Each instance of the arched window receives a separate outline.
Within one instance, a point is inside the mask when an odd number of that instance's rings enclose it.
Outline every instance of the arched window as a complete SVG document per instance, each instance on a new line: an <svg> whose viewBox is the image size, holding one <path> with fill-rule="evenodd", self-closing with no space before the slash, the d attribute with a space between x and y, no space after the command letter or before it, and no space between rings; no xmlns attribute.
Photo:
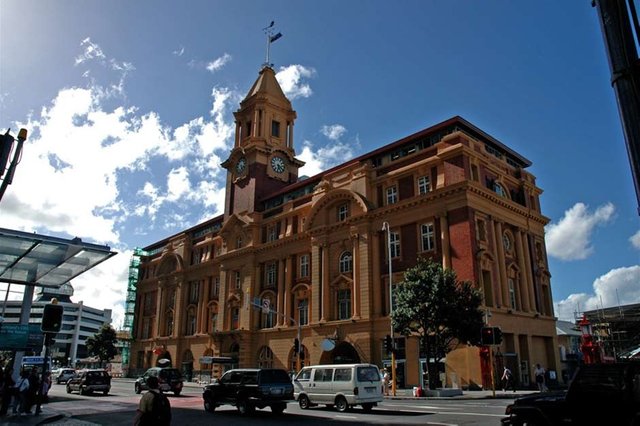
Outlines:
<svg viewBox="0 0 640 426"><path fill-rule="evenodd" d="M339 262L339 267L340 273L347 273L352 272L353 268L353 258L351 252L346 251L341 254Z"/></svg>
<svg viewBox="0 0 640 426"><path fill-rule="evenodd" d="M502 185L496 182L494 182L493 189L495 193L502 197L507 198L507 193Z"/></svg>
<svg viewBox="0 0 640 426"><path fill-rule="evenodd" d="M273 368L273 360L274 356L272 351L268 346L263 346L259 352L258 361L258 368Z"/></svg>

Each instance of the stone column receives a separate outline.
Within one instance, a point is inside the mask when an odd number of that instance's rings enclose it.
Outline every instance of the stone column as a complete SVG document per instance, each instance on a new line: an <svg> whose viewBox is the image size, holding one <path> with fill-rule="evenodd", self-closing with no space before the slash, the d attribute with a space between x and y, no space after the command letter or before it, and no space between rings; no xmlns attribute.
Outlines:
<svg viewBox="0 0 640 426"><path fill-rule="evenodd" d="M499 282L503 303L501 306L508 309L511 309L511 305L510 301L505 262L505 255L502 240L502 223L499 221L495 221L495 237L497 253L497 261L499 272Z"/></svg>
<svg viewBox="0 0 640 426"><path fill-rule="evenodd" d="M277 302L277 306L276 325L281 326L286 323L284 317L285 313L284 306L285 279L285 266L286 258L278 260L278 275L276 292Z"/></svg>
<svg viewBox="0 0 640 426"><path fill-rule="evenodd" d="M205 294L209 294L206 291L210 285L207 279L200 279L201 283L199 287L198 307L197 332L199 334L203 334L207 332L205 330L206 326L206 310L207 304L205 298Z"/></svg>
<svg viewBox="0 0 640 426"><path fill-rule="evenodd" d="M161 331L165 320L163 310L163 297L165 293L164 287L164 283L158 280L158 285L156 299L156 329L153 337L161 336Z"/></svg>
<svg viewBox="0 0 640 426"><path fill-rule="evenodd" d="M439 217L440 221L441 234L442 248L442 252L443 258L442 260L444 269L451 269L450 239L448 223L446 212Z"/></svg>
<svg viewBox="0 0 640 426"><path fill-rule="evenodd" d="M361 301L360 294L360 272L359 235L356 230L351 230L353 264L353 275L352 298L352 318L356 319L360 318Z"/></svg>
<svg viewBox="0 0 640 426"><path fill-rule="evenodd" d="M370 232L369 238L372 243L371 254L371 267L372 271L371 278L373 281L373 285L369 285L369 291L373 293L370 297L373 299L373 305L372 307L373 311L369 313L369 317L376 316L380 316L383 311L382 304L382 295L380 291L382 287L381 267L380 260L381 256L380 233L379 231Z"/></svg>
<svg viewBox="0 0 640 426"><path fill-rule="evenodd" d="M322 261L322 249L319 242L313 237L311 243L312 244L311 249L311 297L309 309L310 315L310 322L316 322L321 318L320 305L321 307L320 298L321 293Z"/></svg>
<svg viewBox="0 0 640 426"><path fill-rule="evenodd" d="M518 229L515 234L517 255L518 259L518 263L520 271L520 281L519 292L521 296L522 304L522 309L525 313L530 311L529 286L529 277L527 273L525 262L525 258L522 237L522 230Z"/></svg>
<svg viewBox="0 0 640 426"><path fill-rule="evenodd" d="M538 307L536 302L534 286L536 281L533 275L533 266L531 263L531 257L529 247L528 236L525 232L523 235L523 248L524 256L525 260L526 272L528 279L528 286L527 290L529 294L530 308L532 312L538 312Z"/></svg>
<svg viewBox="0 0 640 426"><path fill-rule="evenodd" d="M291 323L290 318L294 317L292 310L291 301L291 292L293 285L294 281L293 272L293 262L294 256L288 256L286 259L285 274L284 299L284 326L289 326Z"/></svg>
<svg viewBox="0 0 640 426"><path fill-rule="evenodd" d="M331 318L330 303L330 272L329 274L330 268L330 256L328 244L324 244L322 250L322 292L321 321L326 321Z"/></svg>
<svg viewBox="0 0 640 426"><path fill-rule="evenodd" d="M171 278L176 284L176 297L174 309L174 323L172 337L178 337L182 335L183 315L186 311L185 307L183 302L185 298L184 292L186 286L183 285L183 282L176 277Z"/></svg>
<svg viewBox="0 0 640 426"><path fill-rule="evenodd" d="M494 307L500 307L504 306L502 298L502 289L500 281L500 269L499 265L500 259L497 253L499 243L501 243L501 239L497 242L495 241L497 233L495 221L492 219L490 219L490 225L495 245L495 265L498 271L497 275L494 267L491 276L493 281L491 284L494 296Z"/></svg>

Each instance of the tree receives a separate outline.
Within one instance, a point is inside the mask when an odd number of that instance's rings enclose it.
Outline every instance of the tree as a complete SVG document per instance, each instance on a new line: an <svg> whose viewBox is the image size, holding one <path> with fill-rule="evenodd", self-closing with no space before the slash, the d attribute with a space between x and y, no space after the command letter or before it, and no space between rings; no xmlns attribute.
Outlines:
<svg viewBox="0 0 640 426"><path fill-rule="evenodd" d="M89 355L98 357L102 366L113 358L114 358L118 351L115 345L117 343L116 332L110 324L104 324L98 333L86 340L86 344Z"/></svg>
<svg viewBox="0 0 640 426"><path fill-rule="evenodd" d="M479 342L481 328L483 324L483 312L479 309L482 299L481 294L468 282L458 282L455 271L443 268L439 263L419 258L416 266L405 271L403 282L398 283L394 291L395 302L392 314L393 329L406 336L413 335L420 335L423 352L426 356L429 375L429 386L432 390L438 386L439 379L436 365L453 349L459 344L475 344Z"/></svg>

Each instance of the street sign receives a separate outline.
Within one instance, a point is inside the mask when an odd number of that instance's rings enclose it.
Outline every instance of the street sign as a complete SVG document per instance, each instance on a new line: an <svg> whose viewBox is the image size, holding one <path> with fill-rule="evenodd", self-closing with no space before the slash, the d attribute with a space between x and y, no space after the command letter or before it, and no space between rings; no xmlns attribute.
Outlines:
<svg viewBox="0 0 640 426"><path fill-rule="evenodd" d="M265 298L265 299L262 300L262 313L264 314L268 314L270 311L270 300Z"/></svg>
<svg viewBox="0 0 640 426"><path fill-rule="evenodd" d="M39 324L8 324L5 322L0 329L0 350L22 350L29 349L38 350L42 348L43 340L43 334L40 330Z"/></svg>

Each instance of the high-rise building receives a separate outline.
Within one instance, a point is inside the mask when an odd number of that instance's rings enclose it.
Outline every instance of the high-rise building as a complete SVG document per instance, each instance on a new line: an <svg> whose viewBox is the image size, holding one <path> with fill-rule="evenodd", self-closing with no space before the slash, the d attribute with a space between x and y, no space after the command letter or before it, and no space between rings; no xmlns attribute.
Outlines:
<svg viewBox="0 0 640 426"><path fill-rule="evenodd" d="M470 280L481 290L488 324L501 327L504 341L493 349L497 365L508 365L522 384L528 384L536 362L557 371L557 341L544 237L545 216L541 214L536 178L526 170L532 163L460 116L452 118L308 178L299 178L298 170L305 164L296 157L294 138L295 111L276 80L274 70L266 65L235 113L235 145L222 165L228 171L224 214L145 247L139 268L130 362L132 371L141 371L166 358L192 376L217 376L224 367L211 357L229 357L231 364L243 367L270 366L293 370L299 365L293 344L298 335L304 363L369 362L381 365L390 362L383 343L390 329L388 261L392 264L392 283L398 283L420 255L455 270L459 280ZM490 382L488 349L463 345L448 354L441 367L447 385L488 386ZM417 336L396 336L398 351L398 386L422 385L424 359ZM382 230L384 221L389 224L389 234Z"/></svg>

